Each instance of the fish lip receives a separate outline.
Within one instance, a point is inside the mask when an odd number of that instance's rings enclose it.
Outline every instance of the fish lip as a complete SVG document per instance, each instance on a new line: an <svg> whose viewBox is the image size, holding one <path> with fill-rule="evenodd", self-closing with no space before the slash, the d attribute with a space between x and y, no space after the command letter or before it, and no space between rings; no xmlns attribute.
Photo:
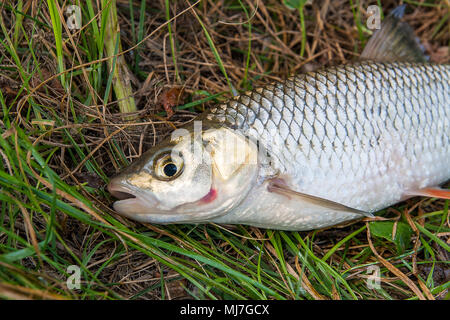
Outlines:
<svg viewBox="0 0 450 320"><path fill-rule="evenodd" d="M136 221L145 222L161 223L162 224L177 222L181 217L172 210L165 209L159 207L159 202L153 194L149 192L143 193L138 190L134 190L126 185L123 181L114 179L107 185L108 192L120 200L114 202L113 205L114 210L121 215Z"/></svg>
<svg viewBox="0 0 450 320"><path fill-rule="evenodd" d="M123 183L115 181L116 180L111 180L109 184L107 186L108 192L121 201L123 200L137 198L136 192L134 192L129 188L126 187Z"/></svg>
<svg viewBox="0 0 450 320"><path fill-rule="evenodd" d="M113 207L116 212L123 216L139 222L147 222L159 224L186 223L192 223L207 222L209 218L225 215L228 211L218 212L206 217L202 217L199 219L194 216L198 213L193 212L185 213L176 212L180 208L187 204L185 204L169 209L160 207L159 202L155 196L149 192L143 193L138 190L134 190L127 186L124 182L115 180L113 178L107 186L109 193L120 200L114 202ZM201 203L202 199L189 203L189 205L196 205Z"/></svg>
<svg viewBox="0 0 450 320"><path fill-rule="evenodd" d="M111 181L107 186L108 192L121 201L123 200L136 198L136 195L132 193L132 191L121 184L114 181Z"/></svg>

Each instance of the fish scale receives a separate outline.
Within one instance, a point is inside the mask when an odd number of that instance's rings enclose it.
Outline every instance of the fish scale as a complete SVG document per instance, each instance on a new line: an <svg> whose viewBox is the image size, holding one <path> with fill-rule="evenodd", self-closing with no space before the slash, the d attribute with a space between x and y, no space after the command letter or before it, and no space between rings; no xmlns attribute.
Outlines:
<svg viewBox="0 0 450 320"><path fill-rule="evenodd" d="M289 176L291 187L297 191L332 200L360 210L375 211L397 202L404 197L405 190L441 184L450 176L449 158L450 154L450 114L449 93L450 67L446 65L403 63L360 63L349 65L339 66L299 75L246 92L211 110L205 117L209 120L237 130L257 140L268 150L274 169L282 175Z"/></svg>

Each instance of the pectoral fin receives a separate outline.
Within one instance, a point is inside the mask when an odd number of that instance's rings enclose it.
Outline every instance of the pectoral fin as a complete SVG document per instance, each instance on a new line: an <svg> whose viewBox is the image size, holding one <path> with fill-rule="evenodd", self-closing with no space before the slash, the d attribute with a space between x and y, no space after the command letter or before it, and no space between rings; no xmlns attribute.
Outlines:
<svg viewBox="0 0 450 320"><path fill-rule="evenodd" d="M415 190L410 190L406 192L407 197L408 196L421 196L437 198L444 199L450 199L450 190L442 189L443 188L426 188Z"/></svg>
<svg viewBox="0 0 450 320"><path fill-rule="evenodd" d="M281 179L274 179L269 182L268 190L285 196L291 197L297 197L303 201L328 209L350 213L359 214L368 217L374 217L372 213L363 211L329 200L311 195L295 191L285 185Z"/></svg>
<svg viewBox="0 0 450 320"><path fill-rule="evenodd" d="M422 47L418 39L414 34L410 26L406 23L399 20L404 16L405 5L401 5L392 11L383 21L380 29L376 30L366 45L360 57L361 60L369 60L381 62L425 62L428 60L423 53Z"/></svg>

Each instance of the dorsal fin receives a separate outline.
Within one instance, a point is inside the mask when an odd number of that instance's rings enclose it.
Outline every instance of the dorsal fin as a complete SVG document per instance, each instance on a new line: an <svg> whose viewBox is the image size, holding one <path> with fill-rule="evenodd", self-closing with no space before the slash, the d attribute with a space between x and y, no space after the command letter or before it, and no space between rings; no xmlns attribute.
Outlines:
<svg viewBox="0 0 450 320"><path fill-rule="evenodd" d="M380 29L376 30L368 42L360 57L361 60L369 60L381 62L426 62L427 60L426 56L424 55L422 47L418 39L414 34L410 26L406 23L399 20L403 17L406 5L401 5L393 10L383 21Z"/></svg>

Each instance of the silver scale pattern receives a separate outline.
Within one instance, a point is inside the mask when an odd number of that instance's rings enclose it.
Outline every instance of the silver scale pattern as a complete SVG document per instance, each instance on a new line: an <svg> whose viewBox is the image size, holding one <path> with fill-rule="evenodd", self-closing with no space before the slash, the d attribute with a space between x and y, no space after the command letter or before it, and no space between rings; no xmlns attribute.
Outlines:
<svg viewBox="0 0 450 320"><path fill-rule="evenodd" d="M287 176L298 191L303 191L364 210L376 210L398 201L405 189L443 182L450 177L449 159L450 155L450 102L449 98L450 66L446 65L399 63L361 63L332 67L314 72L302 74L249 91L211 109L206 115L207 120L217 121L228 127L237 129L257 139L270 153L273 159L272 165L282 174Z"/></svg>

